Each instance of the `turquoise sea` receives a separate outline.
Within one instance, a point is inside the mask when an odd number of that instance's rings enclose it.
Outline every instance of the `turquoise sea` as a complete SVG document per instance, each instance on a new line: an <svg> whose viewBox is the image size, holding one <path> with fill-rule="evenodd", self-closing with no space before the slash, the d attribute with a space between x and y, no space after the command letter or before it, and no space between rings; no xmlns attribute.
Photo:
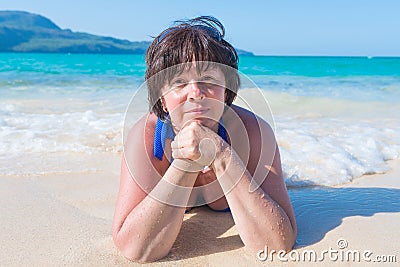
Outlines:
<svg viewBox="0 0 400 267"><path fill-rule="evenodd" d="M245 84L241 91L244 96L254 94L256 87L263 93L271 108L274 127L280 148L286 181L289 186L332 185L345 183L364 174L384 172L388 170L385 161L400 157L400 58L334 57L289 57L247 56L240 58L240 71L257 85L250 88ZM59 153L81 153L88 154L101 151L119 154L122 150L122 133L125 111L133 95L143 83L145 68L144 55L32 54L2 53L0 59L0 174L14 175L37 174L72 171L60 166L56 159ZM132 109L139 116L147 110L146 94L137 94L141 102ZM43 164L30 164L34 158L39 158Z"/></svg>

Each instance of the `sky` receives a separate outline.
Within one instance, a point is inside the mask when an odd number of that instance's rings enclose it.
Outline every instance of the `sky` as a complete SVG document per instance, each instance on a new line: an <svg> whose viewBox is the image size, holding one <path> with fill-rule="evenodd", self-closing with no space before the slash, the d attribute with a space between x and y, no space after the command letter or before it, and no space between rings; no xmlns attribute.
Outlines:
<svg viewBox="0 0 400 267"><path fill-rule="evenodd" d="M257 55L291 55L362 56L400 56L400 0L333 0L329 1L317 0L280 0L232 1L205 0L201 1L161 0L140 1L124 0L0 0L0 10L22 10L42 15L50 19L62 28L136 41L152 40L151 36L156 36L176 20L191 18L202 15L211 15L219 19L226 27L226 40L238 48L253 52Z"/></svg>

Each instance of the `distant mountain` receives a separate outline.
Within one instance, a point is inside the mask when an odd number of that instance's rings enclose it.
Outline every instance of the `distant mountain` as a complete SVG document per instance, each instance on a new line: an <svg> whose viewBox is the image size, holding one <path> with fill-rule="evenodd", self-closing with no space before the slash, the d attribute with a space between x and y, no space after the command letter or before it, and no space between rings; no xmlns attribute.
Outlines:
<svg viewBox="0 0 400 267"><path fill-rule="evenodd" d="M79 32L74 32L68 29L62 29L49 19L39 15L21 11L0 11L0 52L28 52L51 53L98 53L121 54L144 54L151 42L146 41L134 42L108 37L99 36L91 34ZM237 49L239 55L253 55L253 53Z"/></svg>
<svg viewBox="0 0 400 267"><path fill-rule="evenodd" d="M103 37L85 33L77 32L73 32L67 29L62 29L50 20L42 16L21 11L0 11L0 52L23 52L64 53L102 53L125 54L141 54L145 52L150 42L132 42L109 37Z"/></svg>
<svg viewBox="0 0 400 267"><path fill-rule="evenodd" d="M251 52L244 50L235 48L238 55L241 56L253 56L255 55Z"/></svg>

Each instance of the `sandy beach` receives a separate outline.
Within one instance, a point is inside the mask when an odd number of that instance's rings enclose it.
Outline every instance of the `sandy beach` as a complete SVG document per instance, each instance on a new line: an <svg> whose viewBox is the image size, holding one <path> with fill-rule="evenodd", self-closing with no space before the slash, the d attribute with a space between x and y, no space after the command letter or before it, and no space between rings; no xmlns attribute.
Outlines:
<svg viewBox="0 0 400 267"><path fill-rule="evenodd" d="M275 265L338 265L367 264L362 254L367 250L373 253L367 255L372 262L379 256L396 256L391 258L385 257L386 261L400 260L398 240L400 239L400 232L396 230L400 220L400 160L387 161L391 170L384 174L368 175L356 179L352 182L338 187L323 188L291 189L290 194L296 214L299 231L295 252L286 256L287 262L280 261L275 254L264 261L262 257L245 250L236 229L230 213L217 213L205 208L196 208L186 215L182 229L169 255L165 258L147 266L260 266ZM119 173L120 157L119 153L98 153L81 159L82 164L89 169L92 164L102 166L102 170L81 172L72 170L68 173L58 173L30 176L0 176L1 222L2 227L0 258L0 266L57 266L61 265L76 266L137 266L119 254L113 244L111 234L111 224L119 183ZM347 260L323 254L324 249L341 251L358 250L361 256L359 263L351 257ZM302 256L305 250L314 250L317 256L317 261L324 255L324 260L319 262L311 262L307 259L295 261L296 255ZM385 266L394 266L396 263L385 263Z"/></svg>
<svg viewBox="0 0 400 267"><path fill-rule="evenodd" d="M242 68L261 88L256 90L251 79L244 80L237 101L261 116L274 127L280 151L284 175L296 216L298 227L297 244L292 252L282 255L266 249L259 254L245 250L230 213L216 213L204 207L192 209L185 217L182 229L169 255L165 258L147 266L261 266L298 265L302 266L371 265L384 262L386 266L393 266L400 261L399 246L400 233L397 229L400 219L400 122L398 118L400 79L392 75L393 64L400 64L398 59L286 57L244 57ZM21 54L16 62L13 54L1 54L0 59L9 65L0 75L0 83L3 87L0 103L0 224L3 230L0 235L0 266L140 266L125 259L114 246L111 235L111 227L118 190L123 134L148 108L145 88L137 89L142 82L145 65L141 56L114 56ZM21 64L30 68L26 71L20 69Z"/></svg>

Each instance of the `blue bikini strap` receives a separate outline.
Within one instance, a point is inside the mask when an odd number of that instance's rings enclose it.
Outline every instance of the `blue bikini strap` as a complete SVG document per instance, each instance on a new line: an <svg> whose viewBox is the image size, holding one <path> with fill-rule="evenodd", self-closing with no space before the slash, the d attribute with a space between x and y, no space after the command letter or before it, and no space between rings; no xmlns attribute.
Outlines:
<svg viewBox="0 0 400 267"><path fill-rule="evenodd" d="M158 117L157 121L154 136L154 145L153 152L154 156L158 158L159 160L163 160L162 159L164 152L165 143L166 139L174 139L175 135L171 126L169 123L165 123L161 120Z"/></svg>

